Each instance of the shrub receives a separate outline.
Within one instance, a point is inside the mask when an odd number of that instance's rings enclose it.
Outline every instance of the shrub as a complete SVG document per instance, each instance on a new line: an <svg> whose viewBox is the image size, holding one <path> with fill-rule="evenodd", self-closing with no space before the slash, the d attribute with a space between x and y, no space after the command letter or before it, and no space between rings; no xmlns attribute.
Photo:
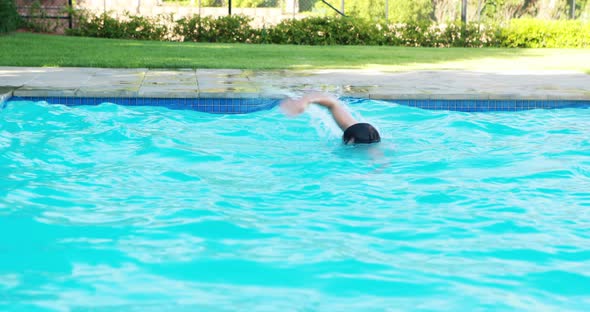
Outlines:
<svg viewBox="0 0 590 312"><path fill-rule="evenodd" d="M227 43L236 42L242 42L247 43L251 42L252 38L256 33L249 24L251 22L252 18L240 15L232 15L230 16L223 16L212 20L210 31L209 42L223 42Z"/></svg>
<svg viewBox="0 0 590 312"><path fill-rule="evenodd" d="M184 18L177 20L174 29L174 33L178 36L181 41L189 41L198 42L202 41L203 36L201 34L203 31L203 24L209 24L209 22L203 22L204 19L211 19L208 17L202 17L197 15L190 18Z"/></svg>
<svg viewBox="0 0 590 312"><path fill-rule="evenodd" d="M447 24L430 26L431 31L434 35L432 41L434 47L482 47L499 46L498 36L499 30L498 26L492 24L484 25L486 24L471 23L465 24L458 22Z"/></svg>
<svg viewBox="0 0 590 312"><path fill-rule="evenodd" d="M261 42L260 31L254 29L249 25L251 18L245 16L237 15L225 16L216 18L210 17L202 17L197 15L189 18L184 18L177 20L174 29L174 36L180 38L181 41L206 42L213 42L230 43L234 42L257 43Z"/></svg>
<svg viewBox="0 0 590 312"><path fill-rule="evenodd" d="M417 47L430 47L434 45L432 42L432 33L429 28L431 26L427 23L401 23L397 24L388 24L384 35L389 39L384 44L391 45L399 45Z"/></svg>
<svg viewBox="0 0 590 312"><path fill-rule="evenodd" d="M273 28L269 30L269 36L272 43L307 45L332 45L336 44L345 45L363 45L380 44L379 31L376 24L372 24L364 20L346 17L329 17L325 18L315 17L311 17L299 20L284 20Z"/></svg>
<svg viewBox="0 0 590 312"><path fill-rule="evenodd" d="M382 44L387 45L399 45L417 47L475 47L496 46L500 45L497 39L498 27L491 25L483 25L472 23L465 25L459 22L447 24L412 23L398 24L380 24L383 33Z"/></svg>
<svg viewBox="0 0 590 312"><path fill-rule="evenodd" d="M534 48L570 48L574 47L585 48L590 47L590 23L581 21L571 20L565 20L553 21L530 19L514 19L507 26L503 28L500 35L500 39L503 47Z"/></svg>
<svg viewBox="0 0 590 312"><path fill-rule="evenodd" d="M121 39L156 40L167 40L169 32L168 26L169 22L165 16L160 16L153 18L138 16L132 16L127 13L120 19L113 17L106 13L97 16L89 14L84 11L78 11L74 17L76 21L76 28L67 30L67 34L77 36L99 37Z"/></svg>
<svg viewBox="0 0 590 312"><path fill-rule="evenodd" d="M310 17L299 20L294 19L284 20L277 25L269 28L255 29L250 26L251 18L239 15L225 16L219 18L195 16L174 21L170 17L162 16L151 18L132 16L127 14L120 18L115 18L107 14L95 16L79 11L76 15L76 28L67 32L72 35L97 37L154 40L171 40L201 42L242 43L264 43L310 45L395 45L419 47L516 47L536 48L541 47L590 47L590 23L579 21L545 21L528 19L514 20L507 26L474 23L464 24L457 22L446 24L436 24L429 22L415 22L399 23L371 22L365 19L346 17Z"/></svg>
<svg viewBox="0 0 590 312"><path fill-rule="evenodd" d="M7 33L13 31L17 29L20 23L20 18L17 12L16 7L13 0L0 0L0 33Z"/></svg>

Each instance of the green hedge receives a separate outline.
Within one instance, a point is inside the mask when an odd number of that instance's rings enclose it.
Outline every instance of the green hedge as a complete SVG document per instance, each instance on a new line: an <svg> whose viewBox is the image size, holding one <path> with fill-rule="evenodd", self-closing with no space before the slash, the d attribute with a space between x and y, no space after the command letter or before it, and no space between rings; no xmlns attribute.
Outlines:
<svg viewBox="0 0 590 312"><path fill-rule="evenodd" d="M269 28L254 28L250 26L251 18L239 15L226 16L217 18L196 16L174 20L168 16L149 18L126 15L118 20L106 14L92 16L80 11L77 15L76 28L67 32L72 35L96 37L203 42L291 44L304 45L385 45L427 47L528 47L532 48L545 47L590 47L590 24L579 21L546 21L530 19L522 20L512 20L510 24L505 26L473 23L465 24L458 22L447 24L437 24L414 22L396 24L379 22L371 22L365 19L346 17L310 17L303 19L289 19Z"/></svg>
<svg viewBox="0 0 590 312"><path fill-rule="evenodd" d="M328 17L324 18L316 17L311 17L300 20L292 19L283 21L268 31L270 43L309 45L371 45L382 44L383 40L375 24L370 24L364 20L344 17Z"/></svg>
<svg viewBox="0 0 590 312"><path fill-rule="evenodd" d="M7 33L16 30L18 27L20 22L20 18L17 12L16 7L13 0L0 0L0 33Z"/></svg>
<svg viewBox="0 0 590 312"><path fill-rule="evenodd" d="M511 21L508 26L503 28L500 36L503 46L508 47L533 48L585 48L590 47L590 23L581 21L572 20L542 21L531 19L520 19Z"/></svg>
<svg viewBox="0 0 590 312"><path fill-rule="evenodd" d="M499 26L470 23L465 25L459 22L438 25L437 24L415 23L381 25L380 35L384 37L381 44L390 45L397 45L419 47L495 47L501 45L497 39L499 31Z"/></svg>
<svg viewBox="0 0 590 312"><path fill-rule="evenodd" d="M75 28L67 30L67 34L75 36L82 36L121 39L158 40L166 40L170 32L167 21L164 17L160 16L155 18L151 18L126 14L120 18L115 18L105 13L98 15L91 15L84 11L77 11L74 17L76 19Z"/></svg>
<svg viewBox="0 0 590 312"><path fill-rule="evenodd" d="M209 17L194 16L190 18L183 18L177 21L173 29L173 37L180 41L207 42L213 42L232 43L236 42L249 43L261 43L260 36L261 31L257 29L253 29L249 24L251 19L247 17L238 15L215 18Z"/></svg>

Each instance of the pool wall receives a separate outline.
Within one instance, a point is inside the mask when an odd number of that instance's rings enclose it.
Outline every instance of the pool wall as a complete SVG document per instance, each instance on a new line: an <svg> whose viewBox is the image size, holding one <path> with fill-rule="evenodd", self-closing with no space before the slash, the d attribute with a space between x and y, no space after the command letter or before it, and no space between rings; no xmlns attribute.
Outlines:
<svg viewBox="0 0 590 312"><path fill-rule="evenodd" d="M4 89L0 88L0 108L3 108L4 105L7 100L12 97L12 89Z"/></svg>

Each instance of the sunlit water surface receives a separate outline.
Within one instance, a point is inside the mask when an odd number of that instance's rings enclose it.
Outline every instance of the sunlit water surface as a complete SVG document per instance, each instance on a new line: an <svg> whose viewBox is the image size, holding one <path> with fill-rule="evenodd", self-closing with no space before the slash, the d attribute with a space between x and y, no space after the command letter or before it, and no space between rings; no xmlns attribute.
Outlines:
<svg viewBox="0 0 590 312"><path fill-rule="evenodd" d="M341 145L341 132L325 111L316 108L296 119L285 118L278 109L243 115L219 115L154 107L128 107L111 104L70 107L28 102L9 102L0 115L0 311L72 310L77 311L357 311L410 310L466 311L478 310L590 310L590 109L535 110L519 112L469 113L424 110L375 101L347 101L354 115L377 126L383 142L373 147L348 147Z"/></svg>

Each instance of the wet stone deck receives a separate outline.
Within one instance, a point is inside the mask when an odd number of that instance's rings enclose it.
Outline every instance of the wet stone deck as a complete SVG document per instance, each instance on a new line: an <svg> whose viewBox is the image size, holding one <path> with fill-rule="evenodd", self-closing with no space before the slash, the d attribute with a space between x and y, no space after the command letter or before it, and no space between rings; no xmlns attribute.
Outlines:
<svg viewBox="0 0 590 312"><path fill-rule="evenodd" d="M590 75L579 72L565 71L434 71L386 72L371 70L353 70L259 71L228 69L128 69L0 67L0 97L18 96L27 97L135 97L158 98L279 98L311 91L325 91L341 96L377 99L417 99L480 100L490 99L555 100L590 100Z"/></svg>

